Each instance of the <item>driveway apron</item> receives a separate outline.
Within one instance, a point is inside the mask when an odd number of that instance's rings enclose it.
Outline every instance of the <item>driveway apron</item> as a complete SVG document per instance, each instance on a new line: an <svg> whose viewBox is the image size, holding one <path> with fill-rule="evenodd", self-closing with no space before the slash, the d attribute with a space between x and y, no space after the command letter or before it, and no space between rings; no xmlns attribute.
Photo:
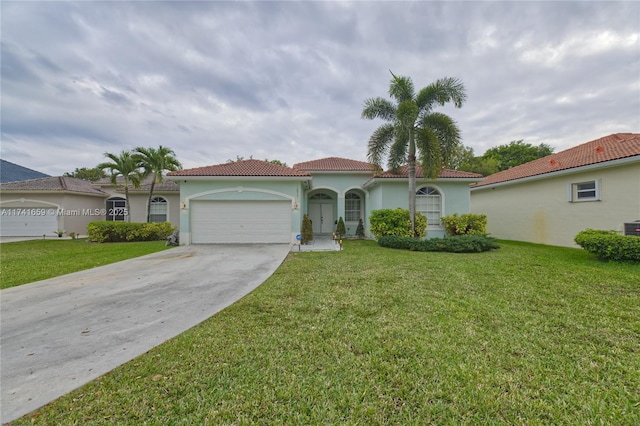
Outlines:
<svg viewBox="0 0 640 426"><path fill-rule="evenodd" d="M290 250L290 245L204 245L183 246L146 256L0 291L1 325L0 348L1 422L8 422L34 410L149 350L201 322L243 297L265 281L280 265Z"/></svg>

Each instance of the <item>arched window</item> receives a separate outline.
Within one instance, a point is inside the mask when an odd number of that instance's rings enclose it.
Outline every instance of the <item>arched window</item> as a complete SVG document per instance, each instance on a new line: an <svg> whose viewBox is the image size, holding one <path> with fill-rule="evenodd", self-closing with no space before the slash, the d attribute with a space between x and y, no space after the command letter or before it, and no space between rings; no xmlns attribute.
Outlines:
<svg viewBox="0 0 640 426"><path fill-rule="evenodd" d="M167 221L167 201L162 197L153 197L151 201L150 208L150 213L149 222L163 222Z"/></svg>
<svg viewBox="0 0 640 426"><path fill-rule="evenodd" d="M125 221L127 213L127 209L126 200L120 197L113 197L106 200L106 221Z"/></svg>
<svg viewBox="0 0 640 426"><path fill-rule="evenodd" d="M427 227L441 227L441 222L440 222L442 211L442 197L438 190L432 187L427 186L417 190L416 195L416 210L424 215L427 219Z"/></svg>
<svg viewBox="0 0 640 426"><path fill-rule="evenodd" d="M332 198L328 194L322 193L316 193L310 197L310 199L315 200L331 200Z"/></svg>
<svg viewBox="0 0 640 426"><path fill-rule="evenodd" d="M345 195L345 221L358 222L361 218L361 198L358 194L350 192Z"/></svg>

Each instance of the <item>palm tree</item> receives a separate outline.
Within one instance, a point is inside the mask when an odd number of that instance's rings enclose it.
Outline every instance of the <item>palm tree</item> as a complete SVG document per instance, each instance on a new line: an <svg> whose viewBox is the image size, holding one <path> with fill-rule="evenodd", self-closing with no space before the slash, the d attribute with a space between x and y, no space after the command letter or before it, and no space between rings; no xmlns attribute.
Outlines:
<svg viewBox="0 0 640 426"><path fill-rule="evenodd" d="M117 180L118 176L123 178L123 184L125 192L125 196L127 209L127 222L131 222L131 205L129 199L129 187L139 188L142 176L141 165L138 159L130 151L122 150L120 154L116 155L111 153L106 153L103 155L112 161L100 163L97 167L102 170L106 169L110 172L111 181L114 185L118 184Z"/></svg>
<svg viewBox="0 0 640 426"><path fill-rule="evenodd" d="M408 165L409 196L409 208L412 231L415 235L416 188L416 154L418 154L424 178L436 178L455 152L460 143L460 132L455 122L445 114L433 111L434 107L451 102L459 109L466 99L464 84L457 79L448 77L440 79L423 88L416 94L411 78L402 76L398 77L391 72L392 77L388 93L395 103L379 97L365 100L361 118L370 119L381 118L387 122L376 129L369 139L368 148L368 160L380 170L383 157L388 156L388 166L393 171L397 171L402 164Z"/></svg>
<svg viewBox="0 0 640 426"><path fill-rule="evenodd" d="M139 161L144 171L144 177L152 175L152 177L147 206L147 222L150 222L151 206L151 202L153 198L153 194L156 183L160 183L164 182L163 172L168 171L174 171L179 170L182 166L175 156L175 152L171 149L160 145L157 149L153 148L148 148L138 147L134 149L134 154Z"/></svg>

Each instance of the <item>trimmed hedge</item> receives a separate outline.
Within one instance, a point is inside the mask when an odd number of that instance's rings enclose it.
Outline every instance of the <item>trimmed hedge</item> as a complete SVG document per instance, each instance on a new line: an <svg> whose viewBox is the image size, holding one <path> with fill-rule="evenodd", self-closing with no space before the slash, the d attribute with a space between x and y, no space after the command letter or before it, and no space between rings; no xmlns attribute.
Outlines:
<svg viewBox="0 0 640 426"><path fill-rule="evenodd" d="M441 222L445 228L447 235L451 236L462 235L484 235L488 232L486 230L487 224L487 219L486 215L480 214L474 214L468 213L460 215L456 213L455 214L442 217Z"/></svg>
<svg viewBox="0 0 640 426"><path fill-rule="evenodd" d="M369 219L370 229L371 233L377 238L389 235L412 237L411 232L411 223L408 209L397 208L395 209L381 209L372 211ZM415 222L415 227L416 237L420 238L426 236L426 231L427 221L424 215L416 211Z"/></svg>
<svg viewBox="0 0 640 426"><path fill-rule="evenodd" d="M485 235L462 235L450 237L421 240L408 237L396 236L385 236L378 239L378 244L383 247L415 251L434 252L442 252L465 253L483 252L500 248L499 244L492 238Z"/></svg>
<svg viewBox="0 0 640 426"><path fill-rule="evenodd" d="M123 242L164 240L169 236L177 229L168 222L158 223L136 223L109 221L102 221L98 222L90 222L87 227L88 240L96 242Z"/></svg>
<svg viewBox="0 0 640 426"><path fill-rule="evenodd" d="M598 257L601 261L623 261L640 262L640 237L634 236L624 236L615 231L611 231L588 229L577 234L574 240L579 246Z"/></svg>

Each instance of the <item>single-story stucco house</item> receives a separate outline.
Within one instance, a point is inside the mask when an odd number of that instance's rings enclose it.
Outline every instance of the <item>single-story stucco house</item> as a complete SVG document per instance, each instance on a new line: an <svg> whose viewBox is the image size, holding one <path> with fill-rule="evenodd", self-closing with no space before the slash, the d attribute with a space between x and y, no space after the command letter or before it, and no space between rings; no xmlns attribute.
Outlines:
<svg viewBox="0 0 640 426"><path fill-rule="evenodd" d="M579 232L588 228L633 233L640 228L640 223L632 224L640 219L640 133L619 133L609 135L492 175L471 187L471 213L488 215L488 233L497 238L560 246L575 247L574 237Z"/></svg>
<svg viewBox="0 0 640 426"><path fill-rule="evenodd" d="M127 208L123 187L112 184L108 178L93 183L71 177L57 176L4 183L0 184L0 236L26 237L31 236L52 236L58 230L85 236L88 223L95 221L109 220L126 221L125 211L131 214L131 222L145 222L150 183L147 178L138 189L130 188L130 196L131 208ZM170 221L176 227L179 223L179 187L171 181L166 181L161 184L156 184L152 201L151 221L156 222Z"/></svg>
<svg viewBox="0 0 640 426"><path fill-rule="evenodd" d="M408 181L406 168L395 174L388 172L376 173L370 163L348 159L332 157L295 164L292 168L253 159L170 172L166 178L180 184L180 244L236 243L294 243L301 230L303 215L307 213L312 221L314 235L329 235L334 232L337 220L342 216L349 235L355 235L359 219L363 221L366 237L370 236L368 218L373 210L388 208L408 208ZM468 213L470 209L469 185L483 180L482 175L445 169L435 180L423 179L421 171L418 167L417 197L417 209L428 217L428 237L444 236L444 230L439 222L441 216L457 213Z"/></svg>

